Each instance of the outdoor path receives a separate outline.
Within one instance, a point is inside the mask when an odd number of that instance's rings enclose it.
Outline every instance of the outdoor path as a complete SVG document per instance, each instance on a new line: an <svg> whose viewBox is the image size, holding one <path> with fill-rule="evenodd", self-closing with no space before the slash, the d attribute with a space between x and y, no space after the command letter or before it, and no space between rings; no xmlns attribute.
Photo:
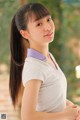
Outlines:
<svg viewBox="0 0 80 120"><path fill-rule="evenodd" d="M9 76L6 72L2 72L2 74L0 70L0 120L20 120L20 109L18 106L15 111L12 105L11 99L9 93ZM3 119L1 118L2 114L6 114L6 119Z"/></svg>

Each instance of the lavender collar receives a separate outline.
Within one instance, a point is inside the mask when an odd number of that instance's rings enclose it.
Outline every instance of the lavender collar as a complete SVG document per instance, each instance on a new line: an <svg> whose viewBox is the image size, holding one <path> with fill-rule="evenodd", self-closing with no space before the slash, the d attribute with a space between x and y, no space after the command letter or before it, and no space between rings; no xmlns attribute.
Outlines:
<svg viewBox="0 0 80 120"><path fill-rule="evenodd" d="M41 60L46 60L46 57L42 54L36 50L29 48L27 50L27 57L31 57Z"/></svg>

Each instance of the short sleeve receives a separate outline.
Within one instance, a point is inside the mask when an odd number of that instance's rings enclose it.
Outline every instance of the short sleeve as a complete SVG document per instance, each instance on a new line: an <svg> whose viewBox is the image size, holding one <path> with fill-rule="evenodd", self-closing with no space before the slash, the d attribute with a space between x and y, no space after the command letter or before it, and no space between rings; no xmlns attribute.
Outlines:
<svg viewBox="0 0 80 120"><path fill-rule="evenodd" d="M40 70L42 69L35 67L37 66L32 67L34 66L28 66L30 67L25 66L23 69L22 76L22 82L24 87L25 85L28 81L33 79L40 80L43 82L44 82L45 78L45 76L43 70Z"/></svg>

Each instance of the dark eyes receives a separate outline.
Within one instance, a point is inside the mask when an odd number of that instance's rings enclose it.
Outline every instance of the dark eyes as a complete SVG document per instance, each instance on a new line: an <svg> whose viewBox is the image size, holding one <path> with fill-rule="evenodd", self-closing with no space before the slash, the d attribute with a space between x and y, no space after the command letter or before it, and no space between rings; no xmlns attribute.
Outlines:
<svg viewBox="0 0 80 120"><path fill-rule="evenodd" d="M50 18L47 19L47 22L51 22L52 20L51 16ZM43 23L41 22L36 25L37 26L42 26Z"/></svg>
<svg viewBox="0 0 80 120"><path fill-rule="evenodd" d="M51 17L47 19L47 21L51 21L53 19Z"/></svg>
<svg viewBox="0 0 80 120"><path fill-rule="evenodd" d="M42 24L43 23L38 23L37 26L41 26Z"/></svg>

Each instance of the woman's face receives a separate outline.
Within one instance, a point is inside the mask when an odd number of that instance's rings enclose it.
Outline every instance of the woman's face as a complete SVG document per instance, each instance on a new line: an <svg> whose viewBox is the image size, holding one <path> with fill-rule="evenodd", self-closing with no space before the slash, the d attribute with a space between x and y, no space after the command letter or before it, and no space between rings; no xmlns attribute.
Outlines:
<svg viewBox="0 0 80 120"><path fill-rule="evenodd" d="M47 44L53 41L54 37L55 30L55 26L53 21L50 15L46 15L48 16L42 18L38 20L37 20L35 16L33 15L31 20L29 20L28 27L29 37L29 41L30 43L34 43L42 45L45 45L47 42Z"/></svg>

